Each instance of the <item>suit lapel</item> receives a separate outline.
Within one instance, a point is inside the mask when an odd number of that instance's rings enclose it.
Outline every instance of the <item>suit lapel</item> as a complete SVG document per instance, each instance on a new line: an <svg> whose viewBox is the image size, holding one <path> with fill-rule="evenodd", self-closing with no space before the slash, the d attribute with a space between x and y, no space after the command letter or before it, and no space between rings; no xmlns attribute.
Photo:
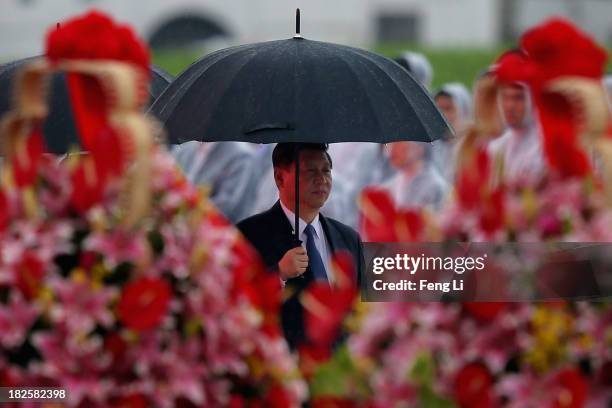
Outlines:
<svg viewBox="0 0 612 408"><path fill-rule="evenodd" d="M276 248L281 255L281 256L287 251L293 247L293 229L280 205L280 201L277 201L271 209L272 214L275 221L272 227L273 242L276 244Z"/></svg>

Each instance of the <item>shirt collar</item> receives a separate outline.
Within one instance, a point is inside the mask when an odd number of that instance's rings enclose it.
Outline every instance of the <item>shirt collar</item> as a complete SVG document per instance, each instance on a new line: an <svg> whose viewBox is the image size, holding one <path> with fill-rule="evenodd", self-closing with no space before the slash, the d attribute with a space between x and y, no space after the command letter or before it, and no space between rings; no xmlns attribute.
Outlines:
<svg viewBox="0 0 612 408"><path fill-rule="evenodd" d="M320 220L318 212L316 216L311 223L314 228L316 237L320 239L324 236L323 233L322 226ZM295 214L290 210L283 204L282 200L279 200L282 209L289 221L293 231L294 231L295 221ZM301 238L307 225L307 223L303 219L299 218L299 235Z"/></svg>

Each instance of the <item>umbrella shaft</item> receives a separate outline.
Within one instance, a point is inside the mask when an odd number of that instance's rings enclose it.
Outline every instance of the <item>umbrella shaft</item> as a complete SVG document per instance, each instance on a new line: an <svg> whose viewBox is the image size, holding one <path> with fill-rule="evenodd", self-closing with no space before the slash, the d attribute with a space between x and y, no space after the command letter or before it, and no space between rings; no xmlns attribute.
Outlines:
<svg viewBox="0 0 612 408"><path fill-rule="evenodd" d="M299 145L297 143L294 151L295 171L295 239L296 245L300 245L299 232L299 211L300 213L299 204L299 172L300 168L299 155Z"/></svg>

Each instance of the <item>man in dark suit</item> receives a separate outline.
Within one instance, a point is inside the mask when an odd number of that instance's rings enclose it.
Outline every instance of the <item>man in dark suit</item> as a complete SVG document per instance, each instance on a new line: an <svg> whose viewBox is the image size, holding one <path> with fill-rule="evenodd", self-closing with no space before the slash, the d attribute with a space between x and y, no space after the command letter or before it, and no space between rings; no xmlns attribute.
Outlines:
<svg viewBox="0 0 612 408"><path fill-rule="evenodd" d="M279 200L268 210L241 221L237 226L260 254L269 269L277 272L284 285L288 297L283 304L281 318L286 339L293 349L305 339L303 312L299 299L301 293L313 280L326 281L333 286L335 278L330 267L330 260L334 253L345 250L353 256L358 281L364 266L362 243L358 233L349 227L333 219L326 217L319 213L331 193L332 183L332 161L325 144L300 144L299 212L300 218L299 232L301 246L294 240L295 166L294 154L296 146L292 143L279 143L275 148L273 154L274 178L279 191Z"/></svg>

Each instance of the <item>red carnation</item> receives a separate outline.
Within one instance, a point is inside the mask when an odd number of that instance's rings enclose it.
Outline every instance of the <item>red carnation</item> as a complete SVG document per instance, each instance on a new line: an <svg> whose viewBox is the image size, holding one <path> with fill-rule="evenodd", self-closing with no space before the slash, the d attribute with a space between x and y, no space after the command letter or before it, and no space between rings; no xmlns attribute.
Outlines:
<svg viewBox="0 0 612 408"><path fill-rule="evenodd" d="M579 408L584 406L588 392L588 385L584 378L577 370L571 369L567 369L558 373L554 378L553 382L558 388L555 400L553 404L553 408Z"/></svg>
<svg viewBox="0 0 612 408"><path fill-rule="evenodd" d="M494 406L494 400L491 392L493 383L493 378L487 367L480 363L469 363L459 370L456 376L454 386L454 393L456 400L460 407L465 408L485 408Z"/></svg>
<svg viewBox="0 0 612 408"><path fill-rule="evenodd" d="M124 287L119 304L118 309L119 318L125 326L137 331L143 331L154 328L160 323L167 311L171 295L171 290L168 284L162 279L147 277L142 277Z"/></svg>

